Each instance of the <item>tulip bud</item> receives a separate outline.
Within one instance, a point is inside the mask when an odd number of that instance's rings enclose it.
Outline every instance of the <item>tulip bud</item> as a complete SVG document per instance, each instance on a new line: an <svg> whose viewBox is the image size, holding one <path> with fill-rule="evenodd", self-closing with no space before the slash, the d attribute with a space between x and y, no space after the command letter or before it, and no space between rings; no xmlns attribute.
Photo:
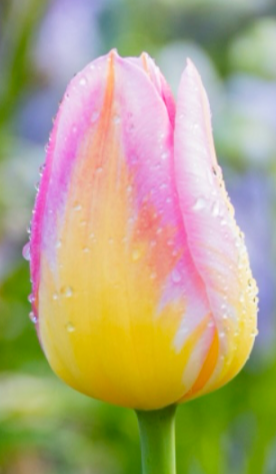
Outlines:
<svg viewBox="0 0 276 474"><path fill-rule="evenodd" d="M153 61L144 53L141 58L121 58L113 51L108 55L95 60L73 79L68 87L56 118L47 152L46 163L36 201L30 244L31 272L33 287L32 303L39 339L51 367L66 383L89 396L115 404L142 410L157 409L195 397L220 387L236 375L249 356L256 334L256 284L251 274L243 236L237 227L215 154L211 128L208 99L195 67L188 61L181 80L176 107L168 85Z"/></svg>

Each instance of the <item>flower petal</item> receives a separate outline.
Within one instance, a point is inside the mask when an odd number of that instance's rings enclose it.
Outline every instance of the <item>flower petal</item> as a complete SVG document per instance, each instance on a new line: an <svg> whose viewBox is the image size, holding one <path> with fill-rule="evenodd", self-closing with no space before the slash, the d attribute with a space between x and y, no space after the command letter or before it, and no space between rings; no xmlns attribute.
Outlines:
<svg viewBox="0 0 276 474"><path fill-rule="evenodd" d="M176 402L191 388L197 377L214 338L215 330L211 320L204 286L189 253L186 234L179 206L173 171L173 127L166 104L149 75L130 61L122 59L113 51L108 57L99 58L73 79L66 93L56 120L36 205L31 244L32 273L40 322L39 331L43 347L52 367L68 384L94 397L124 406L147 409L158 408ZM198 362L193 371L185 370L193 356Z"/></svg>
<svg viewBox="0 0 276 474"><path fill-rule="evenodd" d="M172 125L174 128L175 114L175 101L169 86L166 80L160 70L155 64L153 60L148 54L144 52L139 58L132 57L126 59L131 63L136 65L144 70L154 85L158 93L164 102L167 109L168 115Z"/></svg>
<svg viewBox="0 0 276 474"><path fill-rule="evenodd" d="M185 398L191 397L208 391L225 383L237 373L245 362L251 350L256 332L256 297L257 289L251 273L243 237L234 219L234 212L226 192L221 172L216 159L211 127L209 103L199 75L189 59L180 84L177 102L175 133L174 137L175 153L174 170L182 216L188 238L188 246L195 266L205 286L211 312L214 318L219 340L219 349L215 338L208 354L205 366L194 386ZM218 357L213 360L216 352ZM214 367L210 371L210 364Z"/></svg>

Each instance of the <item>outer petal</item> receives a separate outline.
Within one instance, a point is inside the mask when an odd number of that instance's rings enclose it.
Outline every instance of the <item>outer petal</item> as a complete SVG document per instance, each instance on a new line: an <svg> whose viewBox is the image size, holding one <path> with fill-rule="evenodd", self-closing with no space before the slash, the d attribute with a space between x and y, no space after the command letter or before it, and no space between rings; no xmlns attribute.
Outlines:
<svg viewBox="0 0 276 474"><path fill-rule="evenodd" d="M144 52L139 58L132 57L127 59L130 63L134 64L145 71L148 76L152 82L158 93L166 106L168 115L172 125L174 128L175 114L175 102L170 88L160 70L155 64L152 58L148 54Z"/></svg>
<svg viewBox="0 0 276 474"><path fill-rule="evenodd" d="M188 238L188 246L195 266L205 286L210 309L219 335L219 351L215 364L215 369L212 374L209 369L210 363L214 364L214 346L218 346L216 340L211 346L200 374L192 389L185 395L185 399L190 398L214 389L224 384L240 370L249 356L256 335L257 291L256 284L251 274L243 236L236 224L234 217L234 211L229 201L215 154L211 128L209 103L199 75L189 60L183 74L180 85L177 104L175 134L175 176L182 215Z"/></svg>
<svg viewBox="0 0 276 474"><path fill-rule="evenodd" d="M209 365L208 373L213 371L218 349L216 328L213 323L204 284L191 257L177 195L173 170L173 134L172 121L166 103L148 74L129 60L122 60L113 51L109 56L98 59L73 79L67 90L56 120L47 155L46 166L37 199L31 239L31 266L35 301L34 309L39 315L39 334L46 355L53 369L70 385L91 396L117 404L142 409L158 408L175 402L190 390L201 372L203 363L212 344L213 361Z"/></svg>

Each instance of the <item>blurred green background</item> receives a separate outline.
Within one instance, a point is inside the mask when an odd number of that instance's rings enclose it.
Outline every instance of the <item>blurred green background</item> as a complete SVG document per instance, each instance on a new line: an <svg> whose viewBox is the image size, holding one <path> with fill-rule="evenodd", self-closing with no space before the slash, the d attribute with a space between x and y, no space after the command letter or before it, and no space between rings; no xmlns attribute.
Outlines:
<svg viewBox="0 0 276 474"><path fill-rule="evenodd" d="M39 346L34 328L28 317L30 306L27 300L30 289L28 265L21 257L21 248L26 241L39 167L44 161L44 149L59 102L70 78L88 62L116 46L121 55L136 55L145 49L155 58L175 92L187 56L191 57L200 71L210 97L217 152L239 224L245 233L253 269L260 291L259 334L251 359L240 375L226 387L215 393L181 406L177 415L177 456L178 474L274 474L276 470L276 395L275 302L276 113L276 2L271 0L82 0L0 0L0 474L7 474L91 474L139 474L141 467L137 424L134 414L129 410L114 407L88 399L62 384L50 370Z"/></svg>

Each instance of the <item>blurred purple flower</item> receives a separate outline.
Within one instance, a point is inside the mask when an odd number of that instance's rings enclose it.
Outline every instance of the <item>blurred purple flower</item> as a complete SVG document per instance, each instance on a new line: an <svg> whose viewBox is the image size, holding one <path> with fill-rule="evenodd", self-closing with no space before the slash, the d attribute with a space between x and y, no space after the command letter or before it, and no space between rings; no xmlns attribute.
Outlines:
<svg viewBox="0 0 276 474"><path fill-rule="evenodd" d="M267 350L273 341L274 335L273 327L274 325L274 314L276 305L275 290L276 283L275 278L275 265L273 261L273 237L274 233L272 212L273 202L275 202L275 186L269 176L259 173L247 172L247 174L240 175L227 172L227 187L236 212L237 221L245 233L245 237L253 273L257 281L259 289L259 335L256 341L256 345L264 352Z"/></svg>
<svg viewBox="0 0 276 474"><path fill-rule="evenodd" d="M271 82L247 75L237 74L230 77L226 84L228 101L227 106L228 113L226 114L224 109L222 116L224 135L224 149L228 148L236 150L236 156L242 157L243 161L264 168L270 163L274 162L276 150L275 132L276 128L276 84ZM235 141L233 144L233 133L235 136Z"/></svg>
<svg viewBox="0 0 276 474"><path fill-rule="evenodd" d="M106 2L105 0L100 1L96 0L89 1L85 0L55 0L51 5L45 17L40 30L35 51L35 60L41 70L45 72L50 79L54 82L61 82L63 87L68 82L68 78L73 75L95 56L97 55L100 44L100 35L97 20L97 15L104 6Z"/></svg>

